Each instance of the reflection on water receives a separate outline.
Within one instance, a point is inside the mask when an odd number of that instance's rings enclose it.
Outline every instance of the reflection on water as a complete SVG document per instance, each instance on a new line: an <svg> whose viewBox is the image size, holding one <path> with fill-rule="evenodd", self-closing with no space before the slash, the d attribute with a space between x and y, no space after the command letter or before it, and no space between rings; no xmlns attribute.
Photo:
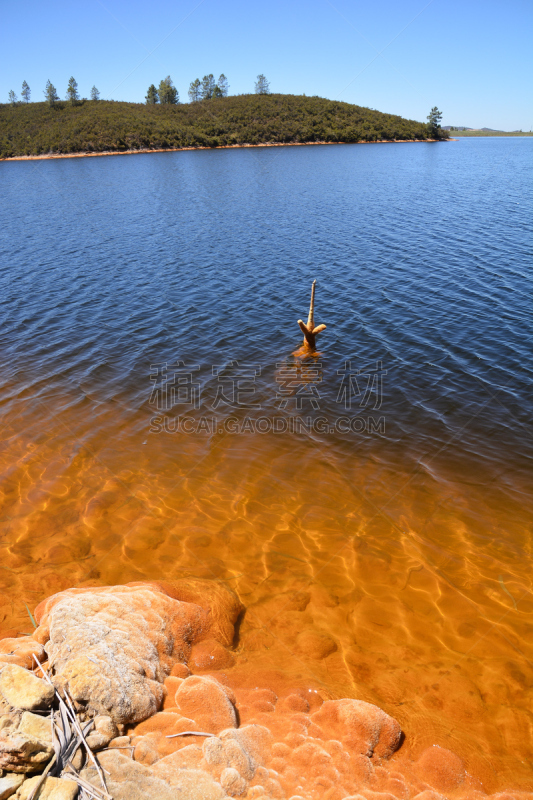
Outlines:
<svg viewBox="0 0 533 800"><path fill-rule="evenodd" d="M399 759L436 742L459 753L487 788L530 787L532 743L527 697L532 685L531 620L532 610L527 378L532 372L527 346L527 175L531 141L518 139L429 144L187 152L138 157L2 164L0 253L6 265L2 274L1 509L3 555L0 572L1 634L29 631L28 608L57 590L91 581L105 584L186 575L225 581L247 606L237 645L251 672L273 668L333 696L353 696L376 703L399 720L407 738ZM315 358L304 358L296 320L306 314L313 277L317 278L317 316L328 325Z"/></svg>

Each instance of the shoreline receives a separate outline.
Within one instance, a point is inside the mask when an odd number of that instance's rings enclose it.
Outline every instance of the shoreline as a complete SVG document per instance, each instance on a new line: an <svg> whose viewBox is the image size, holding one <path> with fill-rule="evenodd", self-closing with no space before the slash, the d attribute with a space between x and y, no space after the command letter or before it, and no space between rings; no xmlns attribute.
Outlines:
<svg viewBox="0 0 533 800"><path fill-rule="evenodd" d="M271 143L223 145L214 147L196 146L173 148L147 148L118 151L108 151L47 154L23 156L16 156L5 158L0 158L0 162L17 161L50 160L54 159L77 158L124 155L175 152L201 150L230 149L236 149L266 147L279 147L325 145L369 144L390 143L424 143L440 141L458 141L451 138L442 140L426 139L361 141L357 142L328 142L322 141L310 142Z"/></svg>

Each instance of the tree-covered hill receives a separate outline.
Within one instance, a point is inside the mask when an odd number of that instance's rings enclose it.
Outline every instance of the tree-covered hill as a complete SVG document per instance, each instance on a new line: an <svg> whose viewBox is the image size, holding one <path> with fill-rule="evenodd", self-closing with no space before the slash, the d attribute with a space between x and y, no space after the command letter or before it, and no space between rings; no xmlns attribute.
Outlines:
<svg viewBox="0 0 533 800"><path fill-rule="evenodd" d="M337 142L424 139L429 138L428 125L346 103L314 97L275 94L263 95L254 94L225 97L180 105L149 105L110 101L81 101L75 105L65 102L0 105L0 159L15 156L204 146L213 147L224 145L272 143ZM440 131L441 138L448 138L447 131Z"/></svg>

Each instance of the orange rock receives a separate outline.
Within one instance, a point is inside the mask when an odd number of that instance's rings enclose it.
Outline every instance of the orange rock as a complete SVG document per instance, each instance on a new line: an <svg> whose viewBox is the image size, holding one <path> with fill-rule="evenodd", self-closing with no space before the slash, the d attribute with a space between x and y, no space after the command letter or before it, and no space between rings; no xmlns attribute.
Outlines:
<svg viewBox="0 0 533 800"><path fill-rule="evenodd" d="M231 652L214 639L207 639L195 645L192 648L188 663L190 669L196 672L201 671L216 670L228 668L234 665L235 660Z"/></svg>
<svg viewBox="0 0 533 800"><path fill-rule="evenodd" d="M184 715L194 719L201 730L216 734L225 728L236 727L237 723L235 709L222 684L210 677L192 676L183 681L176 694L176 703Z"/></svg>
<svg viewBox="0 0 533 800"><path fill-rule="evenodd" d="M164 686L167 692L163 702L162 710L167 710L170 708L176 707L175 696L177 691L184 679L170 676L164 680Z"/></svg>
<svg viewBox="0 0 533 800"><path fill-rule="evenodd" d="M419 758L416 763L416 771L419 776L436 789L440 791L450 791L460 786L465 781L465 768L461 759L451 751L435 745L426 749Z"/></svg>
<svg viewBox="0 0 533 800"><path fill-rule="evenodd" d="M297 694L291 694L278 702L277 711L290 711L306 713L310 712L310 706L306 699Z"/></svg>
<svg viewBox="0 0 533 800"><path fill-rule="evenodd" d="M316 711L312 715L312 721L322 729L324 738L333 738L341 740L350 750L370 757L374 754L381 758L389 758L399 745L401 736L401 730L398 722L376 706L363 701L344 699L343 700L327 701Z"/></svg>
<svg viewBox="0 0 533 800"><path fill-rule="evenodd" d="M311 630L304 631L297 636L297 647L303 654L315 660L322 660L337 650L337 645L331 637Z"/></svg>
<svg viewBox="0 0 533 800"><path fill-rule="evenodd" d="M46 655L43 646L31 637L25 637L21 638L8 638L0 640L0 663L14 664L29 670L34 669L36 665L34 657L40 662L45 661Z"/></svg>
<svg viewBox="0 0 533 800"><path fill-rule="evenodd" d="M191 673L186 665L179 662L177 662L172 668L170 675L173 677L184 678L188 677Z"/></svg>

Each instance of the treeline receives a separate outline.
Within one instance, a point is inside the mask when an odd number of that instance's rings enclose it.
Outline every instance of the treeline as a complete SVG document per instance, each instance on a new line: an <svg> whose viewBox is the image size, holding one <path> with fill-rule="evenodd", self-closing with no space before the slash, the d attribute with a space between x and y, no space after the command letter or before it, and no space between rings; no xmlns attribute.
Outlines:
<svg viewBox="0 0 533 800"><path fill-rule="evenodd" d="M188 147L212 147L228 145L274 143L335 142L430 139L430 125L346 103L315 97L259 93L250 95L231 96L186 104L138 104L100 100L96 102L82 100L29 103L14 106L7 104L0 105L0 158L17 156ZM448 132L439 129L438 138L448 138Z"/></svg>
<svg viewBox="0 0 533 800"><path fill-rule="evenodd" d="M66 99L73 105L80 102L80 98L78 89L78 85L73 76L69 80L66 93ZM52 105L59 101L59 97L55 86L48 79L43 93L48 104ZM29 103L31 98L31 90L27 82L23 80L21 94L23 102ZM8 96L10 105L14 106L19 105L19 100L14 90L10 90ZM90 94L91 100L96 101L100 99L100 91L93 85Z"/></svg>
<svg viewBox="0 0 533 800"><path fill-rule="evenodd" d="M202 82L198 78L191 82L188 93L189 101L194 102L228 96L229 86L228 80L224 74L220 75L216 83L213 74L203 76ZM153 83L149 86L145 100L147 104L152 105L159 103L175 105L180 103L179 94L170 76L160 81L158 89ZM78 85L74 77L70 77L66 93L66 99L73 105L80 102ZM52 106L60 100L55 86L48 80L45 87L44 94L47 103ZM270 90L268 81L263 74L257 76L255 87L255 94L268 94ZM29 103L31 96L31 90L25 79L22 84L21 95L24 102ZM20 102L14 90L10 90L8 96L9 105L16 106ZM100 91L93 85L90 94L90 99L97 102L100 98Z"/></svg>

